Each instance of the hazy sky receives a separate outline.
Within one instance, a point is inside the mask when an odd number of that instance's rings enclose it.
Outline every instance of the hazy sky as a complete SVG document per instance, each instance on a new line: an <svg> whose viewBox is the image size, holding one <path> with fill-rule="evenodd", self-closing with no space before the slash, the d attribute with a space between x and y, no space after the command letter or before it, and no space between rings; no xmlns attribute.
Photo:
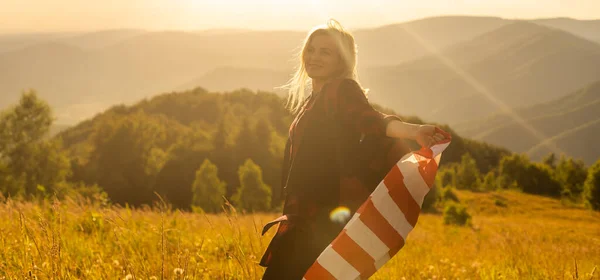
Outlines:
<svg viewBox="0 0 600 280"><path fill-rule="evenodd" d="M121 28L137 28L155 30L177 29L190 30L221 28L278 29L306 30L315 25L323 23L328 17L333 17L341 21L348 28L370 27L438 15L480 15L513 18L570 17L580 19L600 19L600 0L410 0L217 0L105 0L101 1L85 0L0 0L0 32L63 31L85 31Z"/></svg>

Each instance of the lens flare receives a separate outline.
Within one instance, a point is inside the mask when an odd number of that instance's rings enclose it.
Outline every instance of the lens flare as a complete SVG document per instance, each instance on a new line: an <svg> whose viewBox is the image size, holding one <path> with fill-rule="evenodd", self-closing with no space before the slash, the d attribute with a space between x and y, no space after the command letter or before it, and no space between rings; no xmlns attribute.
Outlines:
<svg viewBox="0 0 600 280"><path fill-rule="evenodd" d="M339 206L330 212L330 220L333 222L340 224L344 224L350 219L351 213L350 209L344 206Z"/></svg>

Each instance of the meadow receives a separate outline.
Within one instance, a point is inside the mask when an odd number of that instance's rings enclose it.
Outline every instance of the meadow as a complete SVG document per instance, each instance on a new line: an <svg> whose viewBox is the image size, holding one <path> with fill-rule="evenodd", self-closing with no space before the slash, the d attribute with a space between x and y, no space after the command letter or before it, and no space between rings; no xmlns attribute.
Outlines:
<svg viewBox="0 0 600 280"><path fill-rule="evenodd" d="M262 225L276 217L277 213L259 214L241 214L228 205L226 213L214 215L173 210L166 203L158 203L153 206L135 209L105 205L80 199L52 200L29 202L0 198L0 279L259 279L263 271L258 262L274 231L261 236ZM473 217L471 225L464 227L444 225L441 214L421 214L416 228L411 232L404 248L370 279L600 279L600 213L564 203L559 200L509 191L480 193L457 191L458 196Z"/></svg>

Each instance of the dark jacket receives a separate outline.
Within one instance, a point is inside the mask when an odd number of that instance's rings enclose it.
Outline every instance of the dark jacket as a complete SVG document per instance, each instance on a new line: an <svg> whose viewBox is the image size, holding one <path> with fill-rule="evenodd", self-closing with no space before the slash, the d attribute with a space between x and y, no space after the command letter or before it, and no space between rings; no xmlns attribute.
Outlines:
<svg viewBox="0 0 600 280"><path fill-rule="evenodd" d="M306 101L290 127L290 133L286 146L282 171L282 185L285 195L283 216L267 224L263 230L263 234L272 226L279 223L279 227L261 261L261 265L269 267L275 258L279 264L284 258L296 258L295 263L300 263L300 270L309 268L304 266L312 264L320 252L335 238L344 225L332 222L329 215L332 210L339 206L349 207L352 215L375 188L392 166L409 150L402 140L390 138L385 135L388 121L395 119L400 120L397 116L383 114L373 109L359 85L353 79L339 79L327 83L319 94L311 95ZM309 253L299 255L298 248Z"/></svg>

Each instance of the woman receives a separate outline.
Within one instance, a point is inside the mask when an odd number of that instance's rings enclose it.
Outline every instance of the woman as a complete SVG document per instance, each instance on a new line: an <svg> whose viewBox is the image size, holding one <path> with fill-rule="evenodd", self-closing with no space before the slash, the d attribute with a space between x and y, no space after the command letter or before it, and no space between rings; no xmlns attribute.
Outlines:
<svg viewBox="0 0 600 280"><path fill-rule="evenodd" d="M391 167L408 150L399 139L413 139L423 146L430 146L439 141L443 140L444 136L435 132L435 126L404 123L396 116L382 114L371 107L358 81L356 70L356 48L353 36L334 20L329 20L326 26L315 28L307 37L300 55L300 64L294 76L288 84L288 108L297 116L291 125L284 155L282 182L285 194L283 216L267 224L263 230L263 234L275 224L280 224L261 261L261 265L267 267L262 279L302 279L305 272L327 246L339 233L347 220L331 219L330 215L334 209L342 206L349 210L348 217L362 204ZM305 88L310 80L312 94L304 98Z"/></svg>

